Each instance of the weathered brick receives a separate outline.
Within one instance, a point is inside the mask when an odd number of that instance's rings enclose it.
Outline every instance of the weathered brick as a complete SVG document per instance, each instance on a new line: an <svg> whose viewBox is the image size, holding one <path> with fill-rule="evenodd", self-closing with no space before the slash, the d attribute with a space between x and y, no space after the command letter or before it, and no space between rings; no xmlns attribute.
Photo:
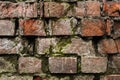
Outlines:
<svg viewBox="0 0 120 80"><path fill-rule="evenodd" d="M114 21L113 27L112 28L112 32L111 36L115 39L120 37L120 21Z"/></svg>
<svg viewBox="0 0 120 80"><path fill-rule="evenodd" d="M102 73L106 72L107 66L107 58L103 57L82 57L81 60L81 71L84 73ZM101 64L101 62L102 62L102 63Z"/></svg>
<svg viewBox="0 0 120 80"><path fill-rule="evenodd" d="M97 19L83 19L81 23L81 27L80 34L83 36L103 36L105 33L105 28L103 20Z"/></svg>
<svg viewBox="0 0 120 80"><path fill-rule="evenodd" d="M46 1L56 1L67 2L76 2L78 0L43 0Z"/></svg>
<svg viewBox="0 0 120 80"><path fill-rule="evenodd" d="M114 1L108 1L110 2L105 2L103 5L103 10L105 15L112 16L120 16L119 14L120 8L120 2L114 2L116 1L112 2Z"/></svg>
<svg viewBox="0 0 120 80"><path fill-rule="evenodd" d="M15 56L1 56L0 59L0 73L7 72L16 72L17 61L17 57Z"/></svg>
<svg viewBox="0 0 120 80"><path fill-rule="evenodd" d="M120 65L119 60L120 62L120 57L116 57L116 56L112 58L112 68L114 68L116 72L119 72L120 72ZM116 70L117 70L118 71L116 71Z"/></svg>
<svg viewBox="0 0 120 80"><path fill-rule="evenodd" d="M74 80L93 80L94 78L94 76L92 75L80 75L78 76L74 76Z"/></svg>
<svg viewBox="0 0 120 80"><path fill-rule="evenodd" d="M112 32L112 28L113 24L112 26L112 20L108 20L110 19L106 20L106 31L107 35L109 35L110 36Z"/></svg>
<svg viewBox="0 0 120 80"><path fill-rule="evenodd" d="M44 16L47 17L59 17L63 15L64 10L64 6L59 3L53 2L45 2L44 5L44 13L45 11Z"/></svg>
<svg viewBox="0 0 120 80"><path fill-rule="evenodd" d="M120 38L116 39L115 38L115 42L117 47L117 49L120 54Z"/></svg>
<svg viewBox="0 0 120 80"><path fill-rule="evenodd" d="M5 74L1 75L0 80L33 80L33 77L31 76L26 76L22 75L22 76L17 75L13 75L9 76L11 75L5 75L7 74L3 75Z"/></svg>
<svg viewBox="0 0 120 80"><path fill-rule="evenodd" d="M36 58L30 57L20 57L18 61L19 65L18 69L19 71L19 73L40 73L41 71L41 60Z"/></svg>
<svg viewBox="0 0 120 80"><path fill-rule="evenodd" d="M0 36L14 36L15 32L15 22L14 21L6 20L0 20Z"/></svg>
<svg viewBox="0 0 120 80"><path fill-rule="evenodd" d="M62 18L64 19L59 19L56 21L57 20L53 21L52 21L51 25L52 31L52 35L72 35L74 33L73 29L75 28L77 24L77 20L74 18Z"/></svg>
<svg viewBox="0 0 120 80"><path fill-rule="evenodd" d="M30 3L32 4L28 3L24 3L24 2L19 3L5 2L0 2L0 18L8 18L21 17L37 17L37 3Z"/></svg>
<svg viewBox="0 0 120 80"><path fill-rule="evenodd" d="M0 54L15 54L19 53L20 49L23 47L21 43L20 45L20 43L15 41L14 39L2 38L0 40Z"/></svg>
<svg viewBox="0 0 120 80"><path fill-rule="evenodd" d="M75 16L79 17L77 18L85 16L85 2L80 1L78 2L77 3L77 7L75 7Z"/></svg>
<svg viewBox="0 0 120 80"><path fill-rule="evenodd" d="M65 73L72 74L77 72L77 58L73 57L50 57L49 60L49 69L51 73Z"/></svg>
<svg viewBox="0 0 120 80"><path fill-rule="evenodd" d="M24 20L25 19L20 19L19 22L19 26L21 30L21 35L30 36L45 36L46 35L45 31L44 22L41 20L30 19Z"/></svg>
<svg viewBox="0 0 120 80"><path fill-rule="evenodd" d="M100 2L98 1L86 1L86 15L89 16L100 16Z"/></svg>
<svg viewBox="0 0 120 80"><path fill-rule="evenodd" d="M44 2L44 17L57 17L58 18L66 15L70 16L69 11L70 13L71 8L70 10L67 10L71 7L70 6L68 3L64 3L52 2Z"/></svg>
<svg viewBox="0 0 120 80"><path fill-rule="evenodd" d="M36 40L36 44L37 52L38 54L42 54L49 53L50 48L56 45L56 39L54 38L41 38L43 39L39 38L37 39Z"/></svg>
<svg viewBox="0 0 120 80"><path fill-rule="evenodd" d="M113 54L118 52L117 47L114 40L112 39L103 39L99 42L98 47L99 54L100 53L109 54Z"/></svg>
<svg viewBox="0 0 120 80"><path fill-rule="evenodd" d="M101 76L100 79L101 80L120 80L120 75L116 74L114 74L112 75Z"/></svg>
<svg viewBox="0 0 120 80"><path fill-rule="evenodd" d="M26 3L25 6L25 11L26 12L22 13L26 15L22 17L27 17L32 18L33 17L37 17L37 12L38 14L37 7L37 3Z"/></svg>
<svg viewBox="0 0 120 80"><path fill-rule="evenodd" d="M73 38L71 39L71 43L70 43L66 46L64 47L62 51L64 52L62 53L70 54L68 53L73 53L77 54L81 56L95 56L95 52L94 48L92 44L92 41L85 41L80 38Z"/></svg>

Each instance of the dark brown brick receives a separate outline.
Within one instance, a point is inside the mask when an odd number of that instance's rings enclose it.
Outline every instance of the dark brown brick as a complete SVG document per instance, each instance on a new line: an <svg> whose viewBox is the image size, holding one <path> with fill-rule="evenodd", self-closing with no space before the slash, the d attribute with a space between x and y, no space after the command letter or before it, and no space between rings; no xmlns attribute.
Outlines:
<svg viewBox="0 0 120 80"><path fill-rule="evenodd" d="M15 22L14 21L6 20L0 20L0 36L14 36L15 32Z"/></svg>
<svg viewBox="0 0 120 80"><path fill-rule="evenodd" d="M98 1L86 1L86 15L89 16L100 16L100 2Z"/></svg>
<svg viewBox="0 0 120 80"><path fill-rule="evenodd" d="M112 32L111 36L115 39L120 37L120 21L115 20L112 28Z"/></svg>
<svg viewBox="0 0 120 80"><path fill-rule="evenodd" d="M116 72L119 72L120 70L120 65L119 60L120 62L120 57L118 57L114 56L112 59L112 65L114 69L119 70Z"/></svg>
<svg viewBox="0 0 120 80"><path fill-rule="evenodd" d="M102 73L106 72L107 66L107 58L103 57L82 57L81 60L81 71L84 73ZM102 62L102 63L101 64L101 62Z"/></svg>
<svg viewBox="0 0 120 80"><path fill-rule="evenodd" d="M118 52L117 47L114 40L112 39L104 39L100 41L98 45L98 49L99 53L109 54L113 54Z"/></svg>
<svg viewBox="0 0 120 80"><path fill-rule="evenodd" d="M81 29L80 34L83 36L103 36L105 33L105 28L103 20L97 19L83 19L80 26L82 26Z"/></svg>
<svg viewBox="0 0 120 80"><path fill-rule="evenodd" d="M77 72L77 58L73 57L50 57L49 60L49 69L51 73L65 73L72 74Z"/></svg>
<svg viewBox="0 0 120 80"><path fill-rule="evenodd" d="M45 31L44 22L42 20L28 19L29 20L20 19L19 22L19 26L21 30L21 35L30 36L45 36L46 35Z"/></svg>
<svg viewBox="0 0 120 80"><path fill-rule="evenodd" d="M42 61L39 59L32 57L20 57L18 61L19 67L18 66L19 73L40 73L41 72L41 68L42 64L41 66Z"/></svg>

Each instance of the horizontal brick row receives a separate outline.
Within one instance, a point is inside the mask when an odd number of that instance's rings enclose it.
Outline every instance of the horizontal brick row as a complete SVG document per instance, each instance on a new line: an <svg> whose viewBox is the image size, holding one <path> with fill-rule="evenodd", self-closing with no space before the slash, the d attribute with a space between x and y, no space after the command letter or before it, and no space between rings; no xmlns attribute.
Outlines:
<svg viewBox="0 0 120 80"><path fill-rule="evenodd" d="M81 58L81 62L79 62L77 61L77 57L49 57L48 62L49 63L45 66L47 66L48 64L49 68L50 73L58 73L73 74L78 73L77 70L81 68L82 73L102 73L106 72L107 68L107 58L103 57L83 57ZM20 57L17 61L17 57L15 56L8 56L2 57L1 55L0 60L0 64L1 62L0 69L1 67L0 72L0 73L7 72L17 72L16 68L17 66L17 62L18 64L18 71L20 74L27 73L41 73L43 68L42 63L42 59L37 58L33 57ZM78 63L81 64L81 67L78 68ZM102 60L102 65L101 63Z"/></svg>
<svg viewBox="0 0 120 80"><path fill-rule="evenodd" d="M91 19L89 18L83 19L80 21L75 18L61 18L59 19L52 19L48 20L48 23L45 23L47 22L41 19L19 19L19 24L20 25L16 26L15 20L0 20L0 36L16 36L14 35L18 34L16 29L18 27L19 29L18 30L20 33L19 34L25 36L55 36L74 35L78 35L76 34L83 36L83 37L96 36L104 36L104 35L113 37L115 39L120 37L119 34L120 34L119 31L119 20L113 20L113 21L109 19L106 20L102 19L93 19L95 18Z"/></svg>
<svg viewBox="0 0 120 80"><path fill-rule="evenodd" d="M67 16L67 17L71 17L73 16L78 18L81 17L92 17L99 16L97 17L104 16L111 16L118 17L120 16L119 14L119 10L120 2L115 2L111 1L105 2L103 4L99 1L77 1L77 5L76 6L74 2L73 5L70 4L72 3L60 2L48 2L50 1L46 2L46 0L44 3L41 1L38 3L33 0L34 1L26 2L20 2L16 3L10 2L3 1L5 2L0 2L0 18L18 18L22 17L23 18L32 18L43 17L47 18L51 17L55 17L57 18ZM102 8L103 10L100 9ZM71 1L73 2L75 1Z"/></svg>

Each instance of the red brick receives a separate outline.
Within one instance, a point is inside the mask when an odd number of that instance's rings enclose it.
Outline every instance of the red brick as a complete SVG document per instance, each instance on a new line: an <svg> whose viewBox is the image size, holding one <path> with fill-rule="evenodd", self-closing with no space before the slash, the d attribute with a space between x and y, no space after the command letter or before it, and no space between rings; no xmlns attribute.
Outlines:
<svg viewBox="0 0 120 80"><path fill-rule="evenodd" d="M77 23L77 20L74 18L66 18L62 19L59 19L55 21L52 21L51 27L52 29L52 35L72 35L73 33L72 29L76 27Z"/></svg>
<svg viewBox="0 0 120 80"><path fill-rule="evenodd" d="M112 21L111 20L107 20L106 23L106 31L107 35L111 36L109 35L111 35L112 25Z"/></svg>
<svg viewBox="0 0 120 80"><path fill-rule="evenodd" d="M120 54L120 39L118 38L119 39L115 39L115 41L117 48L117 49Z"/></svg>
<svg viewBox="0 0 120 80"><path fill-rule="evenodd" d="M51 73L65 73L72 74L77 72L77 58L73 57L50 57L49 60L49 69Z"/></svg>
<svg viewBox="0 0 120 80"><path fill-rule="evenodd" d="M39 59L32 57L20 57L18 61L19 67L18 66L19 73L40 73L41 72L41 68L42 64L41 66L42 61Z"/></svg>
<svg viewBox="0 0 120 80"><path fill-rule="evenodd" d="M45 36L46 35L45 31L44 22L41 20L29 19L27 20L21 19L19 20L19 24L21 31L21 35L32 36Z"/></svg>
<svg viewBox="0 0 120 80"><path fill-rule="evenodd" d="M31 3L23 3L25 2L19 3L5 2L0 2L0 18L8 18L21 17L37 17L37 9L36 11L37 7L37 4L35 3L29 4Z"/></svg>
<svg viewBox="0 0 120 80"><path fill-rule="evenodd" d="M97 19L83 19L81 23L81 29L80 34L83 36L103 36L105 33L105 28L103 20Z"/></svg>
<svg viewBox="0 0 120 80"><path fill-rule="evenodd" d="M75 16L80 17L86 16L85 15L85 2L79 1L81 2L77 2L77 7L75 7Z"/></svg>
<svg viewBox="0 0 120 80"><path fill-rule="evenodd" d="M15 32L15 22L14 21L6 20L0 20L0 36L14 36Z"/></svg>
<svg viewBox="0 0 120 80"><path fill-rule="evenodd" d="M84 73L102 73L106 72L107 66L107 58L103 57L82 57L81 60L81 71ZM101 64L101 62L102 62L102 63Z"/></svg>
<svg viewBox="0 0 120 80"><path fill-rule="evenodd" d="M86 1L86 15L89 16L100 16L100 2L96 1Z"/></svg>
<svg viewBox="0 0 120 80"><path fill-rule="evenodd" d="M105 2L103 5L103 10L105 14L105 15L112 16L120 16L119 14L120 8L120 2L116 2L110 1L112 2Z"/></svg>
<svg viewBox="0 0 120 80"><path fill-rule="evenodd" d="M112 39L103 39L99 42L98 47L99 54L100 53L109 54L113 54L118 52L117 49L117 47L114 40Z"/></svg>

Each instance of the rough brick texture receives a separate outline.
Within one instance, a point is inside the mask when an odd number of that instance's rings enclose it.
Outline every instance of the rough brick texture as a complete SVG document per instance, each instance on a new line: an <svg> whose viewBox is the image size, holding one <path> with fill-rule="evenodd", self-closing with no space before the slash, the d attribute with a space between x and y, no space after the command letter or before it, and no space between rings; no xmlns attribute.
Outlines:
<svg viewBox="0 0 120 80"><path fill-rule="evenodd" d="M82 57L81 60L81 71L84 73L104 73L106 71L107 67L107 58L101 57ZM101 62L102 62L102 63L101 64Z"/></svg>
<svg viewBox="0 0 120 80"><path fill-rule="evenodd" d="M22 73L37 73L41 72L41 60L37 59L38 58L26 57L20 57L18 63L19 61L19 72Z"/></svg>
<svg viewBox="0 0 120 80"><path fill-rule="evenodd" d="M0 80L120 80L120 22L120 0L0 0Z"/></svg>
<svg viewBox="0 0 120 80"><path fill-rule="evenodd" d="M77 58L71 57L66 58L68 57L55 57L57 58L53 57L50 57L49 60L49 69L51 73L70 73L68 74L72 73L76 73L77 71Z"/></svg>

